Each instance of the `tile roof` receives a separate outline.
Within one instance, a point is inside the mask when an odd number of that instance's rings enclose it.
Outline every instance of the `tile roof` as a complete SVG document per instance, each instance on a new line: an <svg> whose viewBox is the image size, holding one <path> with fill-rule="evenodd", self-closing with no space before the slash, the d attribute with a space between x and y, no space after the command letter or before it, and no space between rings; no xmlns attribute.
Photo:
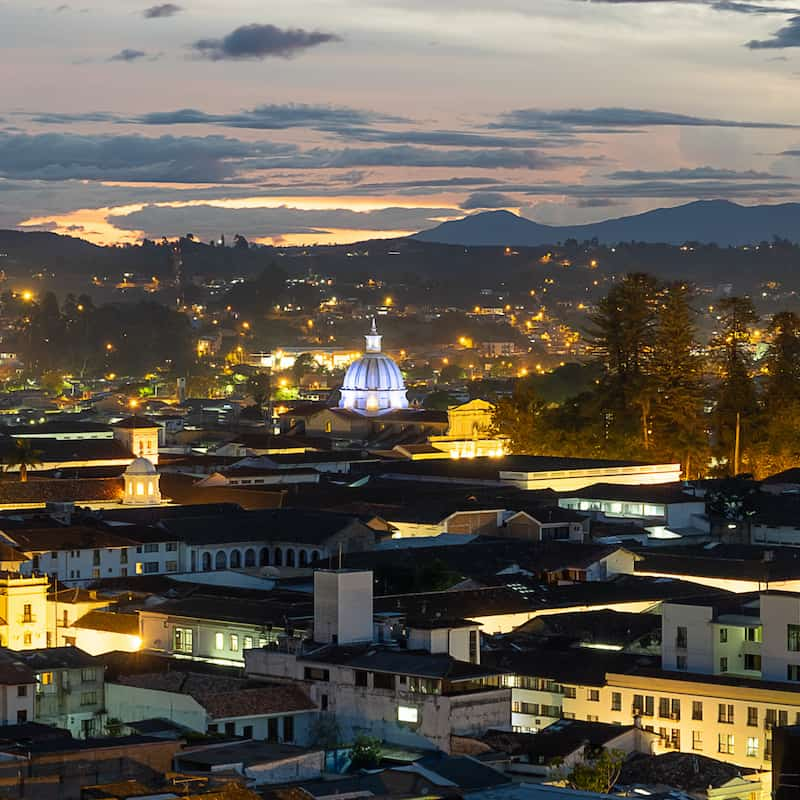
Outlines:
<svg viewBox="0 0 800 800"><path fill-rule="evenodd" d="M293 713L316 710L316 706L299 685L286 683L278 684L259 684L248 680L189 672L171 671L118 676L114 682L129 686L189 695L207 710L213 719Z"/></svg>
<svg viewBox="0 0 800 800"><path fill-rule="evenodd" d="M74 622L73 627L82 629L97 630L134 636L139 636L139 619L138 614L130 614L96 610L89 612Z"/></svg>
<svg viewBox="0 0 800 800"><path fill-rule="evenodd" d="M70 669L97 666L102 670L104 664L100 658L93 656L74 646L55 647L20 651L16 653L17 658L31 669L37 671L63 668Z"/></svg>

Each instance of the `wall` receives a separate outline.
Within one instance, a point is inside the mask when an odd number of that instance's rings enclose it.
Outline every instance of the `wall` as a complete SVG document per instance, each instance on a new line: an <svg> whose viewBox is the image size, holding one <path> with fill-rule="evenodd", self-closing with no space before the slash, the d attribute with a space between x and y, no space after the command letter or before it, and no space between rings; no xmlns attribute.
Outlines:
<svg viewBox="0 0 800 800"><path fill-rule="evenodd" d="M21 687L16 685L0 685L0 724L6 725L17 724L20 720L19 716L20 712L24 712L25 720L30 721L34 720L34 708L35 684L22 684ZM25 693L20 695L20 690Z"/></svg>
<svg viewBox="0 0 800 800"><path fill-rule="evenodd" d="M713 611L712 607L675 604L666 602L661 605L662 625L662 660L665 669L677 669L677 655L685 655L687 659L687 670L691 672L714 673L714 630L711 622ZM687 646L684 651L676 648L677 627L687 627Z"/></svg>
<svg viewBox="0 0 800 800"><path fill-rule="evenodd" d="M792 652L788 650L787 625L800 625L800 595L791 595L767 593L760 596L760 612L763 625L761 650L762 660L762 677L766 680L787 681L787 664L800 665L800 652Z"/></svg>
<svg viewBox="0 0 800 800"><path fill-rule="evenodd" d="M500 471L500 482L518 486L524 489L552 489L558 492L575 491L598 482L628 485L648 485L679 481L681 472L680 463L624 467L601 469L567 470L552 472L524 472Z"/></svg>
<svg viewBox="0 0 800 800"><path fill-rule="evenodd" d="M323 770L325 756L324 751L320 750L280 762L272 762L262 765L254 764L245 768L244 774L255 782L256 786L311 780L319 778Z"/></svg>
<svg viewBox="0 0 800 800"><path fill-rule="evenodd" d="M47 646L48 614L47 589L49 582L46 578L35 578L15 577L12 573L0 581L0 612L2 637L2 645L14 650L20 650L40 648ZM30 605L31 616L26 620L24 612L25 605Z"/></svg>
<svg viewBox="0 0 800 800"><path fill-rule="evenodd" d="M159 718L167 719L201 733L205 733L208 725L208 717L205 709L189 695L129 686L109 682L105 684L107 716L125 722L132 722L144 719Z"/></svg>

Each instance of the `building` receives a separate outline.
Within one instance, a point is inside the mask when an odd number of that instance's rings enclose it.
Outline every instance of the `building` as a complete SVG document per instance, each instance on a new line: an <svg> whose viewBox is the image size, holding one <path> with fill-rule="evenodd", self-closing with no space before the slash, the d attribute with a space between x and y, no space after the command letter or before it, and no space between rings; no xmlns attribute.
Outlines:
<svg viewBox="0 0 800 800"><path fill-rule="evenodd" d="M245 652L246 674L264 679L303 680L320 710L334 715L345 741L362 732L397 745L451 751L451 736L478 734L488 728L509 725L510 691L501 687L499 673L480 664L478 625L465 620L408 626L407 645L404 649L392 642L375 642L372 603L372 572L339 570L315 572L313 641L289 648L262 647Z"/></svg>
<svg viewBox="0 0 800 800"><path fill-rule="evenodd" d="M86 738L105 735L105 723L104 665L101 660L73 646L24 651L18 654L19 660L35 673L36 683L33 721L67 730L76 738Z"/></svg>
<svg viewBox="0 0 800 800"><path fill-rule="evenodd" d="M21 724L33 720L35 691L37 686L37 679L35 673L17 658L17 653L2 648L0 652L0 727Z"/></svg>
<svg viewBox="0 0 800 800"><path fill-rule="evenodd" d="M366 341L365 354L350 364L345 374L341 389L341 396L339 407L368 416L376 416L391 411L409 408L404 380L397 364L387 355L381 352L381 337L378 333L374 317L371 330L365 337Z"/></svg>
<svg viewBox="0 0 800 800"><path fill-rule="evenodd" d="M113 424L114 438L136 457L142 457L151 461L154 465L158 465L160 426L141 416L132 416L123 419Z"/></svg>

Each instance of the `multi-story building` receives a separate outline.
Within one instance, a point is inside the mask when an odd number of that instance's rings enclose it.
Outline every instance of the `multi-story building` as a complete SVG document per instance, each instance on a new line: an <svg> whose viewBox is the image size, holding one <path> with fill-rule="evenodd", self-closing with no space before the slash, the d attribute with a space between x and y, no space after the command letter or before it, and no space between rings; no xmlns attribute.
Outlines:
<svg viewBox="0 0 800 800"><path fill-rule="evenodd" d="M104 677L104 666L101 660L86 653L76 647L67 646L33 650L18 654L20 661L36 674L36 683L34 714L34 721L69 730L73 736L84 738L103 735L105 714Z"/></svg>
<svg viewBox="0 0 800 800"><path fill-rule="evenodd" d="M372 603L372 572L339 570L315 572L313 642L297 643L294 647L258 648L245 652L246 672L254 677L302 680L321 710L334 716L344 741L361 732L395 744L450 751L452 735L474 735L493 727L507 727L510 720L510 690L501 686L501 674L480 664L479 625L468 620L433 620L407 625L403 642L375 643Z"/></svg>

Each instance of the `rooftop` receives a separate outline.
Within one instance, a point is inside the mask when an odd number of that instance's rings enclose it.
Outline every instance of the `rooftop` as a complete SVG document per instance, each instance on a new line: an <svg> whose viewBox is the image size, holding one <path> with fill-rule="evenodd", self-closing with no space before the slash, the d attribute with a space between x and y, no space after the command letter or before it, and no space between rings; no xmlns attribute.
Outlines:
<svg viewBox="0 0 800 800"><path fill-rule="evenodd" d="M623 501L656 504L703 503L704 499L694 495L683 484L678 482L655 484L633 485L606 483L600 482L591 485L578 490L562 493L561 496L567 498L579 498L593 500Z"/></svg>

